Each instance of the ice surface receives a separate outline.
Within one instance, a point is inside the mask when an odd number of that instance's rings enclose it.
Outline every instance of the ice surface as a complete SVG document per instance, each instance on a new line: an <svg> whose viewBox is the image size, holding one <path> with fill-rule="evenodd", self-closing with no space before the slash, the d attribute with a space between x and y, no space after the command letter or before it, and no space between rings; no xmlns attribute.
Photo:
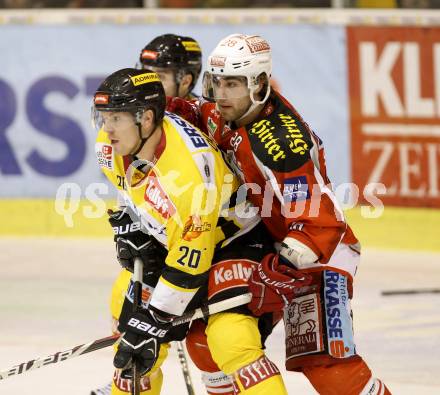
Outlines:
<svg viewBox="0 0 440 395"><path fill-rule="evenodd" d="M2 238L0 244L0 370L7 369L18 363L66 349L110 334L108 302L111 285L119 270L111 240L13 239ZM353 307L356 339L359 353L365 358L376 375L384 380L393 393L403 395L429 395L440 394L440 294L428 294L382 297L380 290L440 287L440 254L366 250L357 274ZM110 348L0 381L0 395L88 395L90 390L108 383L112 374L112 352ZM186 391L175 348L164 365L164 383L162 394L185 395ZM314 390L301 374L288 372L283 374L290 394L300 395L315 394ZM283 328L279 325L267 342L268 355L283 369ZM198 395L204 394L199 374L194 366L190 364L193 381Z"/></svg>

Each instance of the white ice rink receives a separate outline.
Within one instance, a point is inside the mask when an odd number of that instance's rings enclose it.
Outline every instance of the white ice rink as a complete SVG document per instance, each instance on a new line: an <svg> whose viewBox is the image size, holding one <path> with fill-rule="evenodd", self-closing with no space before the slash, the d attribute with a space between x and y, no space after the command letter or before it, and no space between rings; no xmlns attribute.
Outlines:
<svg viewBox="0 0 440 395"><path fill-rule="evenodd" d="M118 272L111 240L0 239L0 370L7 369L18 363L66 349L110 334L108 299L112 282ZM440 294L426 294L381 297L382 290L440 287L440 254L365 250L355 283L355 296L353 305L356 340L359 353L365 358L376 375L382 378L394 394L409 395L429 395L440 394ZM110 348L0 381L0 395L89 395L90 390L108 382L112 374L112 353ZM164 395L187 395L175 350L171 350L164 367ZM314 390L300 374L283 372L289 394L300 395L315 394ZM277 326L267 345L269 355L282 369L284 352L282 328ZM196 369L191 365L192 378L198 395L204 394Z"/></svg>

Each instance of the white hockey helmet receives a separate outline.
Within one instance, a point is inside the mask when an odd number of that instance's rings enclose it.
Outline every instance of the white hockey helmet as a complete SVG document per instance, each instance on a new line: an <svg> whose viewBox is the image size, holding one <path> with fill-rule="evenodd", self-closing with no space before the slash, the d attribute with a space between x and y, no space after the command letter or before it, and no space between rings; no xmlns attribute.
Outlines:
<svg viewBox="0 0 440 395"><path fill-rule="evenodd" d="M220 41L208 58L207 65L207 70L204 75L203 84L203 96L209 100L217 100L223 98L218 96L215 87L215 79L217 78L234 76L246 78L249 91L245 94L250 95L253 104L252 107L265 102L269 96L270 92L270 86L269 82L272 69L272 63L271 50L267 41L259 35L232 34ZM263 98L256 100L254 93L260 85L262 75L266 79L267 85Z"/></svg>

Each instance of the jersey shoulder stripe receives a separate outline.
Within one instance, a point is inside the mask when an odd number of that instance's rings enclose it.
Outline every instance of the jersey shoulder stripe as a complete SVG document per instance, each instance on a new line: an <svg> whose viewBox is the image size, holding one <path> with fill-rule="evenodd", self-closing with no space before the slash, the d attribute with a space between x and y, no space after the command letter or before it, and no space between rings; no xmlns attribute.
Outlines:
<svg viewBox="0 0 440 395"><path fill-rule="evenodd" d="M209 149L210 147L206 139L201 131L191 124L182 118L175 114L168 112L166 112L165 122L170 122L168 123L172 125L183 140L191 153L202 149Z"/></svg>

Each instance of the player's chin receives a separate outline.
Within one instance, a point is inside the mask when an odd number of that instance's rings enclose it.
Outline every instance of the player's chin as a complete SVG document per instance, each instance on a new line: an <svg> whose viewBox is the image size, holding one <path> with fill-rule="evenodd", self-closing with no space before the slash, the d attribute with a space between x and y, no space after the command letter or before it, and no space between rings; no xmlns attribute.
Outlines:
<svg viewBox="0 0 440 395"><path fill-rule="evenodd" d="M233 121L234 119L235 112L232 106L218 106L219 111L224 119L227 121Z"/></svg>
<svg viewBox="0 0 440 395"><path fill-rule="evenodd" d="M128 155L130 152L121 142L117 141L112 141L112 145L116 154L123 156Z"/></svg>

